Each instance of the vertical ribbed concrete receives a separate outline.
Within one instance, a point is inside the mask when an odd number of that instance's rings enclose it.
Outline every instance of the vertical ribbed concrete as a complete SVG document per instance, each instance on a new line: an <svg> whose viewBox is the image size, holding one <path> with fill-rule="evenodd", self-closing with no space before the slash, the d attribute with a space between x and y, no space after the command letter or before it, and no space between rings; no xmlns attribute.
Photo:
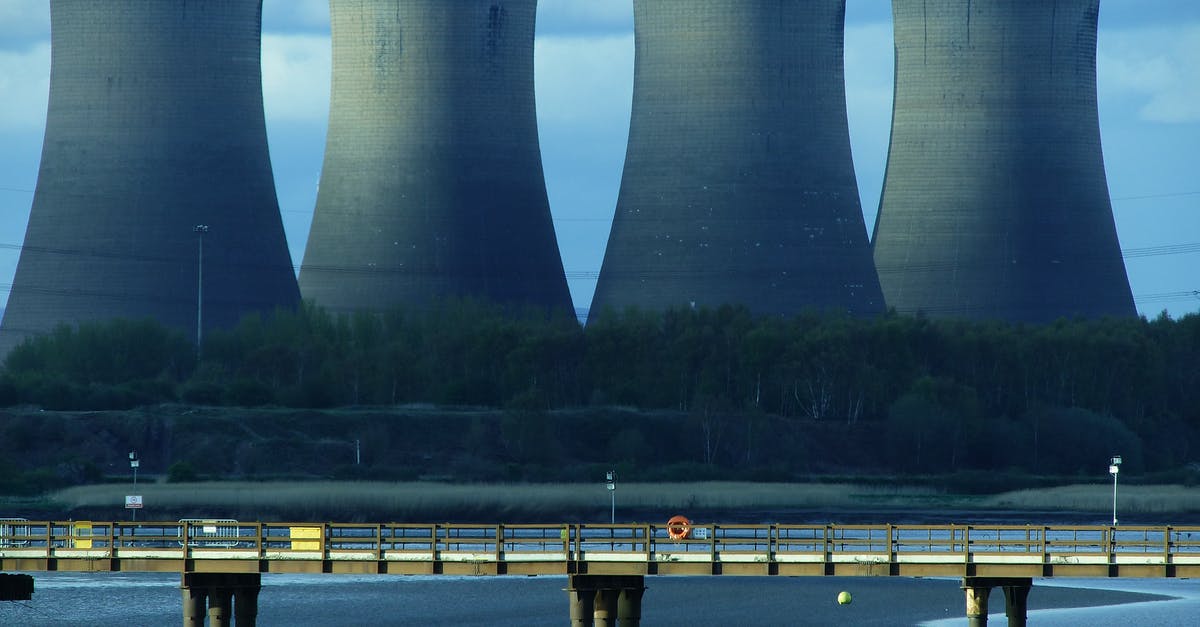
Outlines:
<svg viewBox="0 0 1200 627"><path fill-rule="evenodd" d="M115 318L151 318L194 333L197 309L197 224L210 227L204 242L204 319L208 328L232 326L245 313L298 305L299 296L282 227L268 152L262 97L260 59L261 0L51 0L52 60L48 113L41 167L27 230L0 336L0 356L29 333L50 329L58 323Z"/></svg>
<svg viewBox="0 0 1200 627"><path fill-rule="evenodd" d="M571 304L548 205L538 141L533 84L533 49L536 0L337 0L331 3L333 50L333 89L325 161L311 230L300 277L302 295L333 311L381 309L397 305L421 305L450 297L472 297L496 302L569 310Z"/></svg>
<svg viewBox="0 0 1200 627"><path fill-rule="evenodd" d="M883 310L882 296L870 255L850 151L843 70L845 0L704 0L686 1L634 0L636 51L633 109L625 167L611 233L591 310L593 318L606 308L620 310L630 306L658 310L674 306L740 304L758 313L788 315L809 307L869 314Z"/></svg>
<svg viewBox="0 0 1200 627"><path fill-rule="evenodd" d="M1005 0L895 0L896 81L891 145L873 247L887 305L907 313L922 311L931 316L1042 322L1065 316L1134 316L1135 310L1115 229L1104 170L1096 97L1097 0L1011 1Z"/></svg>

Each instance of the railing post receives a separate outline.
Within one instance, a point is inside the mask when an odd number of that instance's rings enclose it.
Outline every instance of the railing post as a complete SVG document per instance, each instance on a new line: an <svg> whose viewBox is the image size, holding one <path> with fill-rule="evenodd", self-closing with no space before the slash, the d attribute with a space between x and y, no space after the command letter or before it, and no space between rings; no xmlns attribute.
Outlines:
<svg viewBox="0 0 1200 627"><path fill-rule="evenodd" d="M430 526L430 535L432 560L435 564L440 562L440 558L444 545L442 541L442 525L438 524L434 524Z"/></svg>
<svg viewBox="0 0 1200 627"><path fill-rule="evenodd" d="M1119 576L1119 568L1117 562L1117 549L1116 526L1108 528L1105 532L1108 542L1108 551L1109 577L1115 577Z"/></svg>
<svg viewBox="0 0 1200 627"><path fill-rule="evenodd" d="M823 535L824 542L823 551L824 554L823 559L825 568L828 569L832 561L833 543L833 526L828 524L824 526Z"/></svg>
<svg viewBox="0 0 1200 627"><path fill-rule="evenodd" d="M502 563L504 558L503 543L504 545L504 527L502 524L498 524L494 529L495 535L495 560L497 564Z"/></svg>
<svg viewBox="0 0 1200 627"><path fill-rule="evenodd" d="M653 538L653 527L648 523L644 524L642 528L645 557L647 564L651 563L654 558L654 547L652 546Z"/></svg>
<svg viewBox="0 0 1200 627"><path fill-rule="evenodd" d="M377 562L382 562L384 554L383 543L383 530L384 526L378 523L375 527L375 545L376 551L375 558Z"/></svg>
<svg viewBox="0 0 1200 627"><path fill-rule="evenodd" d="M777 524L770 524L768 528L767 547L767 560L768 564L773 564L776 560L779 530Z"/></svg>
<svg viewBox="0 0 1200 627"><path fill-rule="evenodd" d="M895 548L895 524L888 524L886 532L887 552L887 557L889 565L895 562L896 551Z"/></svg>
<svg viewBox="0 0 1200 627"><path fill-rule="evenodd" d="M971 544L971 525L966 525L963 529L963 560L964 564L970 564L973 560Z"/></svg>
<svg viewBox="0 0 1200 627"><path fill-rule="evenodd" d="M709 525L709 531L708 535L710 564L715 569L718 562L717 537L718 525L714 524Z"/></svg>
<svg viewBox="0 0 1200 627"><path fill-rule="evenodd" d="M1172 530L1172 526L1165 526L1163 536L1163 562L1165 566L1164 571L1164 576L1173 577L1173 563L1172 544L1171 540Z"/></svg>

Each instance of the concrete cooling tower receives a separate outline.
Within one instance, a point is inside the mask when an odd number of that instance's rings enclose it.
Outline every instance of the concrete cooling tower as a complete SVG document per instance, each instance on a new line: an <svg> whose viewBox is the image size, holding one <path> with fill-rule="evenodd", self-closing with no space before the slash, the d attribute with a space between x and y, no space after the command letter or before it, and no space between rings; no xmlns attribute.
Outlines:
<svg viewBox="0 0 1200 627"><path fill-rule="evenodd" d="M466 297L508 304L569 311L571 303L549 210L538 140L533 86L533 52L536 0L334 0L331 4L333 48L333 88L327 146L314 218L299 280L304 297L334 311L377 310L399 305L421 306L448 298Z"/></svg>
<svg viewBox="0 0 1200 627"><path fill-rule="evenodd" d="M203 235L203 318L206 328L232 326L246 313L298 306L299 296L281 223L267 147L260 70L261 0L51 0L52 60L48 114L41 165L30 217L0 337L0 353L5 353L28 334L48 330L57 324L116 318L151 318L184 330L196 329L200 239ZM205 235L194 230L199 224L209 227Z"/></svg>
<svg viewBox="0 0 1200 627"><path fill-rule="evenodd" d="M896 80L891 146L874 239L874 254L887 303L902 312L973 319L1045 322L1064 316L1134 316L1135 310L1118 241L1105 178L1096 97L1097 0L1012 1L1006 0L895 0Z"/></svg>
<svg viewBox="0 0 1200 627"><path fill-rule="evenodd" d="M636 51L633 107L627 155L615 216L591 311L593 319L607 308L660 310L675 306L740 304L759 314L790 315L807 308L874 314L884 307L870 252L851 158L843 71L845 0L702 0L686 1L634 0Z"/></svg>

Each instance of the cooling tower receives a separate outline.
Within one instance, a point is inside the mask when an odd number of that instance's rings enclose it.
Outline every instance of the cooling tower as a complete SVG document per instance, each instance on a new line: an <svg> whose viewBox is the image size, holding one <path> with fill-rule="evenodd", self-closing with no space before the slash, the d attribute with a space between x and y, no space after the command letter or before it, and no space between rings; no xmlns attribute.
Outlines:
<svg viewBox="0 0 1200 627"><path fill-rule="evenodd" d="M5 353L25 336L64 323L115 318L152 318L187 331L196 329L200 253L196 225L208 226L203 242L203 317L206 328L231 326L245 313L298 305L299 296L282 227L267 148L260 71L261 0L51 0L52 58L48 113L40 171L27 230L3 324L0 353Z"/></svg>
<svg viewBox="0 0 1200 627"><path fill-rule="evenodd" d="M534 103L533 50L536 0L336 0L331 3L333 50L333 86L327 145L315 213L300 276L303 296L333 311L377 310L399 305L420 306L448 298L465 297L514 305L570 310L571 302L554 232L543 176Z"/></svg>
<svg viewBox="0 0 1200 627"><path fill-rule="evenodd" d="M1096 98L1097 0L1013 1L1005 0L895 0L896 80L891 146L874 239L874 254L887 303L901 312L923 312L931 316L1045 322L1064 316L1134 316L1135 311L1115 228L1104 170Z"/></svg>
<svg viewBox="0 0 1200 627"><path fill-rule="evenodd" d="M663 309L674 306L740 304L757 313L789 315L810 307L870 314L882 311L883 301L871 257L851 158L843 74L844 0L710 0L682 1L634 0L636 51L633 110L625 166L612 228L591 311L593 318L606 308Z"/></svg>

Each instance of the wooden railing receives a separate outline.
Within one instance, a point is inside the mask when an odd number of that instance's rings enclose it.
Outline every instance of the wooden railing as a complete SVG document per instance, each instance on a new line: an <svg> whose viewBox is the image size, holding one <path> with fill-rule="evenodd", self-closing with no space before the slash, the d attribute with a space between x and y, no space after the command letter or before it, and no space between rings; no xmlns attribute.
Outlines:
<svg viewBox="0 0 1200 627"><path fill-rule="evenodd" d="M315 572L364 572L524 574L574 573L860 575L922 576L996 573L1029 576L1200 576L1200 527L949 525L692 525L684 538L671 538L666 525L548 524L539 525L284 523L251 523L228 520L189 520L170 522L29 521L6 519L0 522L0 570L35 570L57 568L101 560L138 560L132 568L163 569L154 562L171 562L170 568L194 569L196 561L255 562L272 563L299 562L377 564L373 567L325 567ZM493 568L429 567L448 564L492 564Z"/></svg>

